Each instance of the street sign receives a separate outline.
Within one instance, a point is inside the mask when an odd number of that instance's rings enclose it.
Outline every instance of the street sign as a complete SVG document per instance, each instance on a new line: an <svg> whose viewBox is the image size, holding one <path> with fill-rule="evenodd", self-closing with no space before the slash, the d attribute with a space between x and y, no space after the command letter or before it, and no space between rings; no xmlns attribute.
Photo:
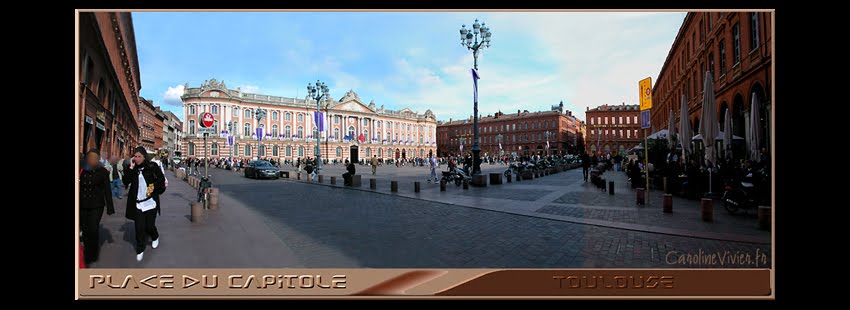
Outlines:
<svg viewBox="0 0 850 310"><path fill-rule="evenodd" d="M208 112L203 112L199 117L199 122L201 127L206 128L210 128L214 126L215 119L214 118L213 114Z"/></svg>
<svg viewBox="0 0 850 310"><path fill-rule="evenodd" d="M650 122L650 110L643 110L640 112L641 120L641 128L644 129L649 128L651 127Z"/></svg>
<svg viewBox="0 0 850 310"><path fill-rule="evenodd" d="M203 134L215 134L215 128L210 127L206 128L205 127L201 127L199 128L198 129L198 133Z"/></svg>
<svg viewBox="0 0 850 310"><path fill-rule="evenodd" d="M648 77L639 81L639 88L640 110L648 110L652 108L652 86L651 79L652 78Z"/></svg>

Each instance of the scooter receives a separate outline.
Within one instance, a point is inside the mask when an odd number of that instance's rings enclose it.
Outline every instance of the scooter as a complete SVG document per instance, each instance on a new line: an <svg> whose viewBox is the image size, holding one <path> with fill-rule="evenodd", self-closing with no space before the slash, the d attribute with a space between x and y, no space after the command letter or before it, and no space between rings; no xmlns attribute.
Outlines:
<svg viewBox="0 0 850 310"><path fill-rule="evenodd" d="M742 210L746 213L749 210L758 208L756 189L753 182L753 173L749 172L746 176L739 184L738 186L733 186L734 181L726 181L725 190L721 199L726 210L731 214L735 214Z"/></svg>
<svg viewBox="0 0 850 310"><path fill-rule="evenodd" d="M450 170L447 175L445 172L442 179L449 183L454 182L456 186L460 186L465 179L469 183L471 180L471 176L464 170L460 168L456 167Z"/></svg>

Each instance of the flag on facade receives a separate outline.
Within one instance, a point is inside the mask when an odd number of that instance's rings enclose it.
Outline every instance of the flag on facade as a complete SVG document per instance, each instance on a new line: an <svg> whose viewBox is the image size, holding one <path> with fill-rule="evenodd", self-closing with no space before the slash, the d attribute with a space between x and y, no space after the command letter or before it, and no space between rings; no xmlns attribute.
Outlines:
<svg viewBox="0 0 850 310"><path fill-rule="evenodd" d="M234 136L230 135L228 137L228 144L229 146L233 146L234 142Z"/></svg>
<svg viewBox="0 0 850 310"><path fill-rule="evenodd" d="M499 143L499 144L499 148L501 151L502 147L501 143Z"/></svg>
<svg viewBox="0 0 850 310"><path fill-rule="evenodd" d="M549 149L550 148L549 141L546 141L546 148Z"/></svg>
<svg viewBox="0 0 850 310"><path fill-rule="evenodd" d="M361 133L358 137L358 139L362 144L365 140L365 138L363 134Z"/></svg>
<svg viewBox="0 0 850 310"><path fill-rule="evenodd" d="M256 135L258 139L258 140L262 140L263 134L263 127L257 127L256 130Z"/></svg>
<svg viewBox="0 0 850 310"><path fill-rule="evenodd" d="M462 154L463 150L463 144L460 144L459 149L460 147L460 151Z"/></svg>
<svg viewBox="0 0 850 310"><path fill-rule="evenodd" d="M480 77L478 74L477 70L474 68L472 70L472 75L474 86L474 102L478 102L478 101L477 80L481 78Z"/></svg>
<svg viewBox="0 0 850 310"><path fill-rule="evenodd" d="M323 121L324 119L323 113L321 112L315 111L317 112L313 112L314 116L314 124L316 124L318 128L318 131L324 131Z"/></svg>

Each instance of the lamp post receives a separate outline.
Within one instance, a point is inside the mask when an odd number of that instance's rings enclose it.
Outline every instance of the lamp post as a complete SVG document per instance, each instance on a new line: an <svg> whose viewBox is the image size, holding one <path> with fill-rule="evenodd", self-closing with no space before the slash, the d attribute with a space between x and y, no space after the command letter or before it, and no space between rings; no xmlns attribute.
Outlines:
<svg viewBox="0 0 850 310"><path fill-rule="evenodd" d="M551 132L547 131L543 133L547 143L546 150L546 157L550 156L549 155L549 151L550 147L549 146L549 141L550 133Z"/></svg>
<svg viewBox="0 0 850 310"><path fill-rule="evenodd" d="M228 127L228 140L230 140L230 137L234 137L232 138L235 139L235 135L233 134L234 130L234 129L237 125L236 123L232 121L228 121L227 125ZM234 156L234 150L233 145L229 145L231 149L231 160Z"/></svg>
<svg viewBox="0 0 850 310"><path fill-rule="evenodd" d="M461 37L461 45L472 51L474 59L475 82L477 83L477 73L478 67L477 62L480 50L490 46L490 41L491 33L488 27L483 23L479 24L478 19L476 19L471 29L467 29L464 24L459 32ZM472 154L473 152L473 163L472 174L477 175L481 173L480 166L480 152L479 139L478 116L477 85L476 83L473 118L474 116L473 129L474 132Z"/></svg>
<svg viewBox="0 0 850 310"><path fill-rule="evenodd" d="M263 119L265 119L267 111L264 109L257 108L255 112L255 118L257 119L258 127L258 128L262 127L260 123ZM262 133L258 131L256 132L257 136L257 160L260 160L260 142L262 138Z"/></svg>
<svg viewBox="0 0 850 310"><path fill-rule="evenodd" d="M315 86L309 82L307 87L308 93L308 97L316 101L316 107L317 115L316 122L321 121L321 118L317 118L321 111L320 103L322 99L329 97L329 90L328 86L324 83L317 80ZM319 133L320 131L319 124L316 124L316 129L313 136L316 136L316 143L317 143L315 151L316 157L316 172L321 172L322 168L322 164L320 148L321 138L320 140Z"/></svg>

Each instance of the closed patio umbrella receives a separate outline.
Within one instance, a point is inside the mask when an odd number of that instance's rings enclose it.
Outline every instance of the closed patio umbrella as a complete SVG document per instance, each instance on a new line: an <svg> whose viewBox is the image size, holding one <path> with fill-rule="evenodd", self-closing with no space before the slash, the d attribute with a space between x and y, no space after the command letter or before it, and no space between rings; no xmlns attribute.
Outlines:
<svg viewBox="0 0 850 310"><path fill-rule="evenodd" d="M680 119L679 138L682 148L683 155L682 156L682 160L687 164L687 155L690 151L691 137L689 120L687 100L686 101L685 95L682 95L681 100Z"/></svg>
<svg viewBox="0 0 850 310"><path fill-rule="evenodd" d="M668 145L671 150L675 150L675 146L673 144L673 134L675 130L675 115L673 110L671 106L669 117L668 128L667 137Z"/></svg>
<svg viewBox="0 0 850 310"><path fill-rule="evenodd" d="M754 92L751 101L750 109L749 140L749 145L750 159L755 162L758 162L760 159L759 148L759 122L760 118L759 111L759 100L756 94Z"/></svg>
<svg viewBox="0 0 850 310"><path fill-rule="evenodd" d="M705 157L706 163L709 167L709 193L712 193L711 180L711 176L712 168L716 163L715 138L719 131L717 118L714 110L715 104L715 98L712 75L710 71L706 71L704 81L702 111L702 122L700 128L700 132L705 149Z"/></svg>
<svg viewBox="0 0 850 310"><path fill-rule="evenodd" d="M732 122L730 116L730 112L727 108L724 118L725 120L724 125L723 138L723 142L725 151L724 156L727 161L731 160L732 154Z"/></svg>

